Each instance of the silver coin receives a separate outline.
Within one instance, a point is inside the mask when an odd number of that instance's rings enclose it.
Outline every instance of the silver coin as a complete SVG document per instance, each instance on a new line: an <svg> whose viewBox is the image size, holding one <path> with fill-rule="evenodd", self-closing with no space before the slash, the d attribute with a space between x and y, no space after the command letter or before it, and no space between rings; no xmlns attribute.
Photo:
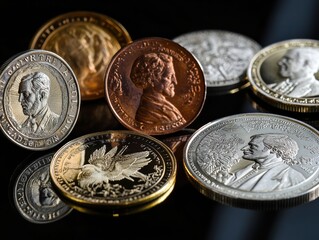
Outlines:
<svg viewBox="0 0 319 240"><path fill-rule="evenodd" d="M249 63L252 58L261 48L259 44L253 40L241 34L219 30L203 30L199 31L191 32L178 36L172 40L187 48L199 61L202 65L207 85L207 87L213 88L220 87L230 87L230 91L237 87L247 85L246 72Z"/></svg>
<svg viewBox="0 0 319 240"><path fill-rule="evenodd" d="M72 208L65 204L57 195L52 187L49 171L49 167L52 159L53 153L43 156L33 161L21 171L14 184L13 198L15 206L21 215L27 220L33 223L44 224L53 222L61 219L71 212Z"/></svg>
<svg viewBox="0 0 319 240"><path fill-rule="evenodd" d="M206 124L196 131L189 139L184 148L184 157L183 166L191 183L203 194L223 204L245 208L268 210L275 210L286 207L290 207L313 200L318 197L319 167L319 131L304 122L295 119L279 115L267 113L245 113L226 117Z"/></svg>
<svg viewBox="0 0 319 240"><path fill-rule="evenodd" d="M308 39L292 39L272 44L262 49L255 55L251 61L247 71L248 78L251 83L251 87L253 91L259 98L272 105L280 109L295 112L318 112L319 110L319 60L319 41Z"/></svg>
<svg viewBox="0 0 319 240"><path fill-rule="evenodd" d="M65 60L58 55L52 52L44 50L30 50L18 54L10 59L2 66L0 74L0 127L3 133L13 142L21 147L32 150L44 150L52 148L62 142L69 134L72 130L78 118L80 106L80 98L79 87L75 75Z"/></svg>

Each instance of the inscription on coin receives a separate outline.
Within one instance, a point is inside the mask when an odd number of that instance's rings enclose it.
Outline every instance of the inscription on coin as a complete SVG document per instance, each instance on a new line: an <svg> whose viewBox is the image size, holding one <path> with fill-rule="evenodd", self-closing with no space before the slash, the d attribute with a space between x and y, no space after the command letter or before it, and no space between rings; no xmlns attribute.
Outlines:
<svg viewBox="0 0 319 240"><path fill-rule="evenodd" d="M75 76L72 70L63 58L52 52L44 50L29 50L18 54L6 62L2 69L0 77L0 125L1 129L7 137L15 143L22 147L33 150L43 150L51 148L57 145L65 139L72 130L77 120L80 106L80 96L78 84Z"/></svg>
<svg viewBox="0 0 319 240"><path fill-rule="evenodd" d="M114 114L123 125L131 130L152 135L157 135L175 132L184 128L194 121L199 114L203 106L206 95L206 85L201 66L191 53L178 44L170 40L161 38L147 38L135 41L118 51L109 65L107 70L105 82L107 100Z"/></svg>
<svg viewBox="0 0 319 240"><path fill-rule="evenodd" d="M14 204L21 215L27 220L33 223L37 223L41 224L50 223L61 219L71 212L72 208L65 204L57 195L52 187L49 171L49 167L52 159L53 153L51 154L47 154L38 158L26 167L21 172L15 181L13 194Z"/></svg>

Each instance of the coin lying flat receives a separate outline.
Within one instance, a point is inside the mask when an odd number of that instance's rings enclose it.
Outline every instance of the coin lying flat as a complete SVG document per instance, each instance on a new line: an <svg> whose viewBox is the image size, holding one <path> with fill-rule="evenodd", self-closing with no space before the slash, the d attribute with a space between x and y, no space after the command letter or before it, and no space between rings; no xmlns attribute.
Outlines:
<svg viewBox="0 0 319 240"><path fill-rule="evenodd" d="M319 67L319 41L310 39L293 39L274 43L260 50L252 59L248 68L248 78L251 83L251 88L254 94L266 102L277 108L293 112L319 112L319 75L318 71Z"/></svg>
<svg viewBox="0 0 319 240"><path fill-rule="evenodd" d="M31 41L30 48L34 48L43 49L55 52L65 59L70 65L74 71L77 77L81 91L81 100L92 100L100 98L104 98L104 73L113 55L122 47L131 42L131 38L124 26L114 19L108 16L94 12L82 11L76 11L59 15L45 23L37 32Z"/></svg>
<svg viewBox="0 0 319 240"><path fill-rule="evenodd" d="M229 116L208 123L196 131L189 139L184 148L184 168L191 183L203 194L212 199L224 204L238 207L265 210L276 210L282 208L294 206L314 200L318 197L318 173L319 161L318 157L319 143L319 132L311 126L301 121L284 116L267 113L249 113Z"/></svg>
<svg viewBox="0 0 319 240"><path fill-rule="evenodd" d="M50 174L54 185L59 193L79 208L90 209L95 212L98 209L108 209L116 211L136 207L150 202L158 198L164 194L174 185L175 181L177 168L176 160L171 150L164 144L158 140L147 135L137 133L132 131L113 131L99 132L86 135L70 141L60 148L55 154L52 160L50 168Z"/></svg>
<svg viewBox="0 0 319 240"><path fill-rule="evenodd" d="M252 58L262 47L255 41L246 36L233 32L218 30L201 30L199 31L189 32L176 37L172 40L183 46L195 55L202 65L204 71L205 79L208 89L208 93L212 93L216 94L221 93L232 93L249 86L246 74L249 63Z"/></svg>
<svg viewBox="0 0 319 240"><path fill-rule="evenodd" d="M158 135L172 133L185 128L196 119L203 107L206 96L206 85L201 65L193 55L187 50L176 42L163 38L151 37L134 41L117 52L108 66L105 77L106 99L112 111L118 120L127 128L141 133L145 133L149 135Z"/></svg>
<svg viewBox="0 0 319 240"><path fill-rule="evenodd" d="M77 120L80 107L80 92L76 77L71 68L65 60L55 53L44 50L29 50L15 55L11 58L1 67L0 78L0 127L3 133L13 142L21 147L32 150L44 150L52 148L62 142L71 132Z"/></svg>
<svg viewBox="0 0 319 240"><path fill-rule="evenodd" d="M23 169L15 181L14 185L13 196L14 204L21 215L27 220L33 223L44 224L53 222L61 219L67 215L72 211L72 208L65 204L57 195L52 187L49 171L49 167L52 159L53 153L49 153L34 160Z"/></svg>

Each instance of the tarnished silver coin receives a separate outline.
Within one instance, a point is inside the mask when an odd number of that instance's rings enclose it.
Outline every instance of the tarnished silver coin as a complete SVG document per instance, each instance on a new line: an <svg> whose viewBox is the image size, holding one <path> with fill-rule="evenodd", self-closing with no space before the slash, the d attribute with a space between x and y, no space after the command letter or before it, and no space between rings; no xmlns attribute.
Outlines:
<svg viewBox="0 0 319 240"><path fill-rule="evenodd" d="M199 31L189 32L174 38L173 40L188 49L200 62L203 68L205 79L209 92L215 91L217 93L235 92L249 85L246 74L249 63L252 58L262 47L255 41L246 36L233 32L218 30L201 30Z"/></svg>
<svg viewBox="0 0 319 240"><path fill-rule="evenodd" d="M175 184L177 167L176 160L172 151L162 142L152 137L132 131L127 131L116 130L112 131L98 132L85 135L70 141L60 148L55 154L52 160L50 168L50 174L54 184L59 193L79 208L90 209L94 212L99 208L106 213L106 209L116 212L120 209L134 208L151 202L166 193Z"/></svg>
<svg viewBox="0 0 319 240"><path fill-rule="evenodd" d="M310 39L292 39L272 44L260 50L252 59L248 68L247 75L254 93L260 98L270 104L280 109L295 112L319 112L319 106L319 41Z"/></svg>
<svg viewBox="0 0 319 240"><path fill-rule="evenodd" d="M69 134L72 130L77 120L80 107L80 90L75 76L72 70L66 61L58 55L52 52L44 50L29 50L18 54L9 59L2 67L0 74L0 127L3 133L13 142L21 147L32 150L44 150L52 148L62 142Z"/></svg>
<svg viewBox="0 0 319 240"><path fill-rule="evenodd" d="M53 153L51 153L38 158L25 167L21 172L15 181L14 185L13 196L14 204L21 215L27 220L33 223L44 224L53 222L61 219L71 212L72 208L65 204L58 196L52 186L49 171L49 167L52 159Z"/></svg>
<svg viewBox="0 0 319 240"><path fill-rule="evenodd" d="M318 197L319 169L319 132L311 126L301 121L289 117L267 113L247 113L225 117L206 124L196 131L189 139L184 148L184 158L183 165L189 180L201 193L223 204L239 207L263 210L276 210L281 208L290 207L314 200Z"/></svg>

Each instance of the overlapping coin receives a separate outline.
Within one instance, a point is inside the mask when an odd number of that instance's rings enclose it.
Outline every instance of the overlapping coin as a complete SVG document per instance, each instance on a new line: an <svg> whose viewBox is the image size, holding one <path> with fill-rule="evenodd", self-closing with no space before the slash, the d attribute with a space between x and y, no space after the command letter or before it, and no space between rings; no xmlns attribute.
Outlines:
<svg viewBox="0 0 319 240"><path fill-rule="evenodd" d="M275 43L268 46L259 51L253 58L248 68L248 78L251 83L251 88L254 94L255 94L264 101L272 105L277 108L293 112L319 112L319 72L319 41L310 39L292 39Z"/></svg>
<svg viewBox="0 0 319 240"><path fill-rule="evenodd" d="M167 193L171 191L175 183L177 167L175 156L169 148L160 141L150 136L131 131L121 130L115 130L88 134L70 141L60 148L55 154L52 160L50 168L50 174L54 185L60 195L67 199L70 205L77 209L83 209L88 212L96 212L111 213L115 215L131 211L136 211L140 208L158 201Z"/></svg>
<svg viewBox="0 0 319 240"><path fill-rule="evenodd" d="M86 11L76 11L59 15L45 23L36 33L31 42L30 47L52 51L58 54L68 62L74 71L77 77L81 91L81 100L88 100L104 98L104 77L105 71L113 55L122 47L131 42L131 38L128 32L123 25L116 20L108 16L99 13Z"/></svg>
<svg viewBox="0 0 319 240"><path fill-rule="evenodd" d="M206 84L201 65L193 55L187 50L176 42L164 38L154 37L150 37L134 41L117 52L110 63L106 72L105 83L107 101L112 111L119 121L128 129L143 133L150 135L158 135L172 133L185 128L195 120L201 111L206 97Z"/></svg>
<svg viewBox="0 0 319 240"><path fill-rule="evenodd" d="M318 130L303 122L286 116L268 113L246 113L233 115L210 122L198 129L189 139L184 148L184 168L191 183L204 195L221 203L237 207L264 210L277 210L283 208L291 207L314 200L318 197L319 171L319 160L318 156L319 148L319 134Z"/></svg>
<svg viewBox="0 0 319 240"><path fill-rule="evenodd" d="M65 60L55 53L45 50L38 50L34 49L19 53L8 60L2 65L0 76L0 127L3 133L13 142L21 147L32 150L44 150L52 148L60 143L69 135L77 121L81 102L80 91L76 77L71 68Z"/></svg>
<svg viewBox="0 0 319 240"><path fill-rule="evenodd" d="M220 30L201 30L199 31L189 32L176 37L173 40L183 46L195 55L202 65L208 89L208 93L217 94L233 93L250 85L247 79L247 69L251 59L261 48L260 44L248 37L238 33Z"/></svg>
<svg viewBox="0 0 319 240"><path fill-rule="evenodd" d="M42 224L54 222L61 219L67 215L72 211L72 208L63 202L58 196L52 186L49 171L49 167L52 159L53 153L49 153L34 160L23 169L19 174L14 183L13 196L14 204L21 215L27 220L33 223Z"/></svg>

